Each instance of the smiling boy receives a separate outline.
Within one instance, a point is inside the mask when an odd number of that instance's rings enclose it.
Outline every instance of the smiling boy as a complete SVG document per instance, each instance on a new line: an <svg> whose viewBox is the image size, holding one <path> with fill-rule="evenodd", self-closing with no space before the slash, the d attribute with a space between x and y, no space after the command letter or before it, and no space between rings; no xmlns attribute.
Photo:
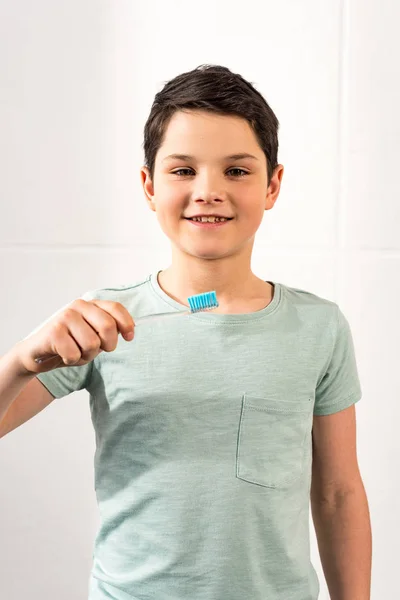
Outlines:
<svg viewBox="0 0 400 600"><path fill-rule="evenodd" d="M362 398L350 327L338 304L310 292L259 278L250 269L255 236L266 210L272 209L278 197L284 169L277 161L278 120L265 100L252 85L223 66L203 66L174 78L157 94L145 127L145 164L140 172L146 200L172 244L172 264L138 283L88 292L84 297L116 301L125 306L134 319L147 314L183 311L190 295L216 290L219 306L216 310L136 326L133 343L120 339L114 352L102 352L89 365L52 370L36 377L58 399L78 389L87 388L96 436L95 485L101 520L95 543L89 600L317 600L320 584L310 559L309 524L310 500L321 560L332 600L370 600L371 535L367 500L357 462L354 406Z"/></svg>
<svg viewBox="0 0 400 600"><path fill-rule="evenodd" d="M272 284L261 280L252 273L250 266L254 237L266 211L272 208L278 196L283 173L283 165L277 165L269 182L266 157L247 121L237 115L221 115L202 110L188 111L179 110L171 117L162 146L156 155L153 178L148 167L142 170L143 185L151 209L155 210L161 227L172 243L172 266L159 274L159 284L173 297L184 303L189 295L200 293L199 290L216 289L220 308L214 312L254 312L267 306L272 298ZM194 217L208 217L212 215L228 219L218 223L206 223L190 219Z"/></svg>

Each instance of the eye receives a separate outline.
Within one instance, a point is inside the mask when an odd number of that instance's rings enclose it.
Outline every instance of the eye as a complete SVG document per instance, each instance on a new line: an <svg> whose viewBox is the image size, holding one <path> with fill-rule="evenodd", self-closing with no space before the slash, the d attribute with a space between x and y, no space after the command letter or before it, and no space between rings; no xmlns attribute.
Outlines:
<svg viewBox="0 0 400 600"><path fill-rule="evenodd" d="M233 168L226 172L228 173L231 172L239 172L239 174L238 175L234 175L234 177L244 177L244 176L249 174L248 172L242 169L238 168ZM191 172L192 170L188 168L181 168L171 173L180 176L184 176L188 174L188 172ZM180 173L184 173L184 175L179 175Z"/></svg>
<svg viewBox="0 0 400 600"><path fill-rule="evenodd" d="M183 172L191 171L191 169L185 168L181 168L176 171L172 172L172 174L176 174L177 176L180 172L185 171Z"/></svg>
<svg viewBox="0 0 400 600"><path fill-rule="evenodd" d="M242 177L249 174L248 172L242 169L238 168L233 168L228 171L229 172L235 171L238 172L239 170L240 174L239 173L238 177Z"/></svg>

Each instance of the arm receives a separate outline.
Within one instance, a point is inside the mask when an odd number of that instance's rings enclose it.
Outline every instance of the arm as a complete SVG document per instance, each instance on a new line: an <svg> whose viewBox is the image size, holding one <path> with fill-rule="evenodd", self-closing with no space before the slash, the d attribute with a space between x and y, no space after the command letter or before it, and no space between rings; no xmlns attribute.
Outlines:
<svg viewBox="0 0 400 600"><path fill-rule="evenodd" d="M27 373L22 370L15 355L15 350L13 349L8 353L0 358L0 438L21 425L42 410L52 402L54 398L41 382L37 379L34 373Z"/></svg>
<svg viewBox="0 0 400 600"><path fill-rule="evenodd" d="M372 545L372 539L368 503L358 466L356 447L356 428L355 405L334 414L322 416L314 416L313 429L313 457L311 495L311 508L321 561L330 594L331 600L370 600Z"/></svg>
<svg viewBox="0 0 400 600"><path fill-rule="evenodd" d="M22 370L17 360L14 348L9 352L0 358L0 420L2 419L13 401L35 375Z"/></svg>

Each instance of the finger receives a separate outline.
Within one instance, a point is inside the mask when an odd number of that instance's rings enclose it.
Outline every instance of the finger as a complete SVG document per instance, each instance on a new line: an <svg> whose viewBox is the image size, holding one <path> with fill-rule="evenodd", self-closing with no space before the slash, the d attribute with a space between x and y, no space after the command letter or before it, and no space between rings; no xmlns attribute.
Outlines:
<svg viewBox="0 0 400 600"><path fill-rule="evenodd" d="M82 328L87 337L95 334L90 326L86 324L80 315L72 311L67 314L68 319L67 323L58 323L53 334L53 346L55 354L61 357L65 365L73 365L77 363L83 358L89 360L88 353L83 350L84 342L82 335ZM77 339L81 338L82 347ZM100 343L97 335L97 346ZM76 332L71 333L71 329Z"/></svg>
<svg viewBox="0 0 400 600"><path fill-rule="evenodd" d="M126 339L132 339L127 336L128 331L132 331L133 319L122 305L109 301L93 300L88 302L80 299L71 304L71 308L81 315L83 321L87 322L97 334L100 339L100 348L108 352L113 351L116 347L118 343L118 334L120 330ZM83 337L76 337L80 335L80 328L77 323L75 328L72 333L79 345Z"/></svg>
<svg viewBox="0 0 400 600"><path fill-rule="evenodd" d="M121 303L112 301L100 300L94 299L88 302L89 306L91 304L99 308L103 311L107 313L113 318L116 323L117 331L125 337L131 332L134 332L135 323L132 317L128 311Z"/></svg>

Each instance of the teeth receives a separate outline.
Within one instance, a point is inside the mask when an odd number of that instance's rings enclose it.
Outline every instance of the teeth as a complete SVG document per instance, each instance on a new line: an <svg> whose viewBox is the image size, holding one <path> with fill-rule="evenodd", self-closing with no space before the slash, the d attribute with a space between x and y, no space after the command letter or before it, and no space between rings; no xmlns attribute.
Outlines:
<svg viewBox="0 0 400 600"><path fill-rule="evenodd" d="M201 222L208 222L212 223L217 222L224 222L228 220L228 219L220 217L195 217L190 220Z"/></svg>

